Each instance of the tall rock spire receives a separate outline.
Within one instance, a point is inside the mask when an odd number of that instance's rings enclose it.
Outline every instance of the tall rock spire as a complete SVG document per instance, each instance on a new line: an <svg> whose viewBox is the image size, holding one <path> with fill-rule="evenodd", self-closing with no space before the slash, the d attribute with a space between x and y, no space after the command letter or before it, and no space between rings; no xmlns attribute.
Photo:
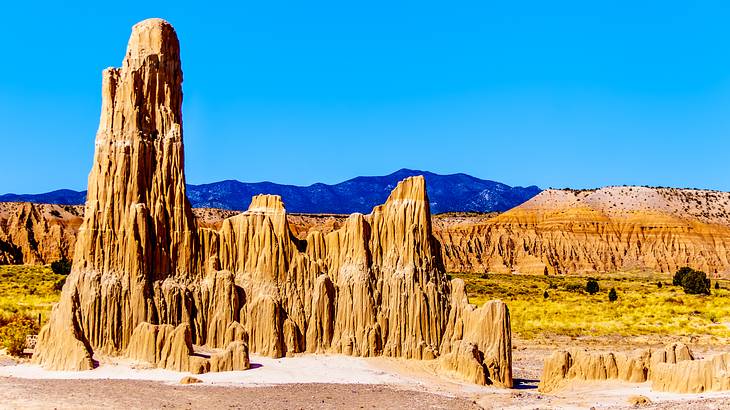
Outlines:
<svg viewBox="0 0 730 410"><path fill-rule="evenodd" d="M193 273L197 247L196 228L185 189L182 125L182 73L179 54L179 44L174 28L163 19L148 19L133 26L122 68L104 69L102 83L102 111L96 138L93 166L89 175L85 217L77 238L72 272L57 309L70 312L52 315L51 323L40 334L38 361L50 355L61 357L53 352L66 346L74 339L73 367L91 368L91 349L113 352L125 347L134 328L141 322L160 322L160 310L169 311L168 307L156 304L154 281Z"/></svg>
<svg viewBox="0 0 730 410"><path fill-rule="evenodd" d="M101 119L97 134L94 162L89 176L85 220L80 232L74 263L79 270L118 271L133 273L149 273L158 278L177 273L188 273L192 269L191 258L194 254L194 221L185 188L182 124L182 76L177 35L172 26L162 19L148 19L133 27L122 69L108 68L103 74Z"/></svg>

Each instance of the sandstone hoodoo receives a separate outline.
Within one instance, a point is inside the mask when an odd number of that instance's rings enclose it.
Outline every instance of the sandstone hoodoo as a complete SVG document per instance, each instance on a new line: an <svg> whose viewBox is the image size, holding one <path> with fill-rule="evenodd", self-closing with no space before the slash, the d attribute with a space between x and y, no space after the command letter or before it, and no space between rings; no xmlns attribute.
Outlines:
<svg viewBox="0 0 730 410"><path fill-rule="evenodd" d="M730 354L724 353L705 359L697 359L687 346L682 344L674 344L661 349L646 349L629 354L601 353L591 353L584 350L557 351L546 359L539 386L540 391L546 393L562 389L575 380L594 381L620 380L634 383L651 382L652 390L679 393L698 393L730 389Z"/></svg>
<svg viewBox="0 0 730 410"><path fill-rule="evenodd" d="M398 184L386 202L367 215L353 214L339 228L328 233L310 231L305 239L298 239L289 227L285 207L278 196L261 195L254 198L247 212L225 219L219 227L198 227L185 193L181 107L182 81L178 39L170 23L152 18L134 26L122 68L104 71L101 117L83 222L76 241L73 268L47 326L42 329L33 360L50 369L84 370L94 368L93 355L124 355L169 369L195 372L229 370L248 368L248 351L278 357L304 352L327 352L361 356L385 356L439 360L440 367L458 377L478 383L512 387L510 315L504 303L494 301L478 309L468 303L461 280L449 281L442 266L437 243L432 236L429 205L423 177L411 177ZM206 359L192 351L196 344L214 352Z"/></svg>

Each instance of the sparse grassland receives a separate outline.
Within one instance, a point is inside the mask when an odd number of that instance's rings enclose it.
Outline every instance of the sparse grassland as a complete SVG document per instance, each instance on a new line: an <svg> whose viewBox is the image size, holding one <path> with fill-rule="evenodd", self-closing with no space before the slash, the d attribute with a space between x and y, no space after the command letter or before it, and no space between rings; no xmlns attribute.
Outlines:
<svg viewBox="0 0 730 410"><path fill-rule="evenodd" d="M451 274L465 280L470 301L478 305L490 300L499 299L507 303L510 309L513 332L525 339L551 335L574 336L628 336L657 335L730 337L730 282L720 281L720 289L714 289L715 280L709 296L685 294L681 287L672 285L672 277L637 273L599 274L590 276L598 279L600 290L593 296L584 291L588 277L568 276L507 275L491 274L481 277L477 274ZM611 288L615 288L619 299L610 303L608 295Z"/></svg>
<svg viewBox="0 0 730 410"><path fill-rule="evenodd" d="M40 313L44 323L47 319L53 304L59 300L60 288L65 276L54 274L48 266L12 265L2 265L0 269L0 316L7 317L18 314L36 319Z"/></svg>

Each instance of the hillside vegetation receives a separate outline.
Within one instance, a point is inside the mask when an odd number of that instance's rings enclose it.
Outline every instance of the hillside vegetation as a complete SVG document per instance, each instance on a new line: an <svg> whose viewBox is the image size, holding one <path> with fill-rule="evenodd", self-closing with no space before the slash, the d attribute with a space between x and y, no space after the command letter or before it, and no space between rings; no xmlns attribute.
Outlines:
<svg viewBox="0 0 730 410"><path fill-rule="evenodd" d="M16 356L20 355L26 346L26 336L36 334L40 327L39 318L42 323L48 319L53 303L58 301L65 276L53 273L50 266L16 265L1 265L0 270L0 349L4 349L9 354Z"/></svg>
<svg viewBox="0 0 730 410"><path fill-rule="evenodd" d="M720 281L718 290L713 279L710 295L696 295L686 294L682 287L672 285L672 278L666 275L651 275L638 273L601 275L598 279L599 290L591 296L585 288L590 277L568 276L480 274L455 274L451 275L465 280L470 301L478 305L490 300L499 299L507 303L510 310L512 327L514 334L527 339L551 335L574 336L606 336L610 335L627 336L656 335L730 337L730 292L727 281ZM609 291L615 289L617 299L613 302L609 301Z"/></svg>
<svg viewBox="0 0 730 410"><path fill-rule="evenodd" d="M53 304L58 301L65 276L54 274L48 266L16 265L1 265L0 270L0 316L7 317L16 314L29 316L37 320L38 313L42 315L42 321L46 320Z"/></svg>

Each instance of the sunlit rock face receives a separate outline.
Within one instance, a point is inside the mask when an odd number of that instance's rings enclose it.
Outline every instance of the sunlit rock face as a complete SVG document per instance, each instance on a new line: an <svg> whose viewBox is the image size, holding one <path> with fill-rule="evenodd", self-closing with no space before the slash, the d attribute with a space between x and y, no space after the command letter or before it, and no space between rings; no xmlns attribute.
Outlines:
<svg viewBox="0 0 730 410"><path fill-rule="evenodd" d="M79 214L78 207L74 207L46 204L35 204L27 203L0 203L0 264L18 264L41 265L48 264L64 258L71 259L76 237L76 232L82 220Z"/></svg>
<svg viewBox="0 0 730 410"><path fill-rule="evenodd" d="M573 381L600 381L619 380L634 383L651 382L651 389L655 391L682 393L700 393L725 390L730 390L730 353L718 354L708 358L697 359L686 345L679 343L656 349L645 349L630 353L590 352L578 349L573 349L553 352L545 361L538 389L546 394L568 388Z"/></svg>
<svg viewBox="0 0 730 410"><path fill-rule="evenodd" d="M442 246L442 256L448 272L486 272L542 274L565 274L643 270L670 273L685 265L702 270L713 276L730 276L730 193L687 189L631 187L609 187L591 191L546 190L520 206L485 221L458 223L439 226L435 233Z"/></svg>
<svg viewBox="0 0 730 410"><path fill-rule="evenodd" d="M305 239L297 239L289 227L285 208L279 196L261 195L254 198L247 212L225 219L218 227L197 227L185 190L182 120L182 75L177 37L170 23L152 18L134 26L122 68L104 70L101 117L83 222L76 241L73 268L47 326L42 329L33 360L47 368L81 370L94 368L93 354L125 355L169 369L198 372L247 368L249 351L277 357L300 352L326 352L362 356L382 355L418 359L441 359L440 366L462 378L482 384L512 385L509 313L503 302L493 302L479 309L468 304L461 281L448 282L431 229L431 216L423 176L403 179L385 202L367 215L353 214L337 229L327 233L310 231ZM191 354L194 344L220 350L205 362Z"/></svg>

